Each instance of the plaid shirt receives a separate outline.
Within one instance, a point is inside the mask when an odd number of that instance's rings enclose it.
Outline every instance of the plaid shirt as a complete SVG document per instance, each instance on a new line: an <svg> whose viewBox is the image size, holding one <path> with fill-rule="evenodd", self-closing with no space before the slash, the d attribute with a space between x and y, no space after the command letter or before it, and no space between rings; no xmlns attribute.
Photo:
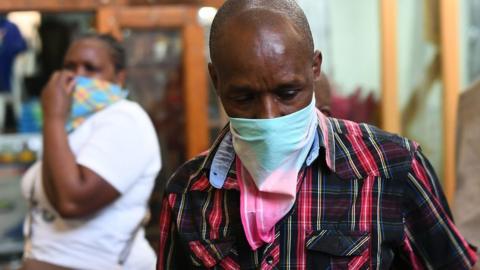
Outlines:
<svg viewBox="0 0 480 270"><path fill-rule="evenodd" d="M275 227L275 240L252 252L245 238L240 217L239 189L234 164L236 158L228 129L224 129L210 151L184 164L172 177L167 186L160 217L160 236L157 269L385 269L470 269L477 259L475 253L455 228L449 209L435 174L427 159L423 156L417 144L404 138L384 132L371 126L319 116L318 133L313 147L298 178L296 202L292 209Z"/></svg>

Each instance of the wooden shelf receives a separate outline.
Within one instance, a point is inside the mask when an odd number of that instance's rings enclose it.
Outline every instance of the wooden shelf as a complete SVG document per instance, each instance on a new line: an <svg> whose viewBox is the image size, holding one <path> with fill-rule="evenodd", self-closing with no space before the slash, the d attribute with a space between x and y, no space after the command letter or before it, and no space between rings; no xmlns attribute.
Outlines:
<svg viewBox="0 0 480 270"><path fill-rule="evenodd" d="M94 11L103 6L127 6L136 5L159 6L167 4L172 5L208 6L219 7L223 4L224 0L0 0L0 12L21 11L28 11L33 10L43 12L69 12Z"/></svg>
<svg viewBox="0 0 480 270"><path fill-rule="evenodd" d="M127 0L80 0L82 1L75 0L71 0L67 1L63 0L2 0L0 3L0 12L19 11L28 11L33 10L43 12L67 12L94 11L98 8L102 6L117 5L125 5Z"/></svg>

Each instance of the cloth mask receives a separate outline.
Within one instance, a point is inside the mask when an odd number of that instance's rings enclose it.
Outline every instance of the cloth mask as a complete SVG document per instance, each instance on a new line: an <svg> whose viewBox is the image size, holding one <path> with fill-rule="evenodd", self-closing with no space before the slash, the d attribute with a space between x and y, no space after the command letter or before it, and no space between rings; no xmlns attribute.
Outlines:
<svg viewBox="0 0 480 270"><path fill-rule="evenodd" d="M66 128L68 132L71 132L78 127L89 117L95 113L127 97L128 91L122 89L121 86L105 81L81 76L77 76L75 79L75 88L72 95L73 97L69 119L66 124Z"/></svg>
<svg viewBox="0 0 480 270"><path fill-rule="evenodd" d="M250 246L255 250L265 243L271 243L274 239L274 225L289 212L295 201L296 195L296 189L298 174L302 167L313 143L318 122L315 106L315 100L313 96L311 103L303 109L288 115L271 119L252 119L230 118L230 128L234 148L238 158L236 163L240 192L241 213L242 223Z"/></svg>

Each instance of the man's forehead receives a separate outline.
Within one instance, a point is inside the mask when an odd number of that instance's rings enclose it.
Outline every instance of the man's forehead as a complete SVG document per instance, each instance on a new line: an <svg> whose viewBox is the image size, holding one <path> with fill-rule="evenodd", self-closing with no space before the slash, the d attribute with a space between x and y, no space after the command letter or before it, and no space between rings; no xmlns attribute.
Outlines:
<svg viewBox="0 0 480 270"><path fill-rule="evenodd" d="M253 9L237 15L226 23L224 31L218 39L217 55L221 58L229 58L234 57L239 54L247 54L253 57L259 54L259 49L264 54L283 54L286 50L290 50L290 54L300 55L307 46L301 34L295 26L288 18L282 14L268 10L262 9Z"/></svg>
<svg viewBox="0 0 480 270"><path fill-rule="evenodd" d="M238 35L245 32L250 31L254 32L258 29L269 27L272 29L276 27L285 31L281 34L294 34L301 37L296 42L296 46L301 49L305 49L304 53L311 58L314 48L313 41L307 19L295 0L227 0L219 10L212 24L210 38L210 52L212 59L212 63L215 64L221 50L226 53L221 43L226 41L224 39L234 40L240 43Z"/></svg>
<svg viewBox="0 0 480 270"><path fill-rule="evenodd" d="M294 24L289 17L285 14L274 10L263 8L254 8L250 9L246 9L239 12L230 18L226 20L226 21L222 30L226 33L231 32L232 28L237 31L243 29L247 29L251 30L268 28L273 29L280 29L283 27L288 26L292 28L296 28ZM294 30L298 31L301 29L296 29Z"/></svg>

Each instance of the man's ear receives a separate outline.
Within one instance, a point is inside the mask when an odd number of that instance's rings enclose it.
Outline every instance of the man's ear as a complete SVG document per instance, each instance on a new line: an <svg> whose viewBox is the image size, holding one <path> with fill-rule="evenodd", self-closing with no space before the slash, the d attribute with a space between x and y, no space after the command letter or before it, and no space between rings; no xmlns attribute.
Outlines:
<svg viewBox="0 0 480 270"><path fill-rule="evenodd" d="M208 64L208 69L211 80L216 92L217 92L217 96L219 94L218 91L219 91L218 84L218 76L215 68L212 62Z"/></svg>
<svg viewBox="0 0 480 270"><path fill-rule="evenodd" d="M321 75L321 70L322 60L322 55L320 51L319 50L315 50L313 58L313 63L312 68L313 70L314 80L319 80Z"/></svg>

